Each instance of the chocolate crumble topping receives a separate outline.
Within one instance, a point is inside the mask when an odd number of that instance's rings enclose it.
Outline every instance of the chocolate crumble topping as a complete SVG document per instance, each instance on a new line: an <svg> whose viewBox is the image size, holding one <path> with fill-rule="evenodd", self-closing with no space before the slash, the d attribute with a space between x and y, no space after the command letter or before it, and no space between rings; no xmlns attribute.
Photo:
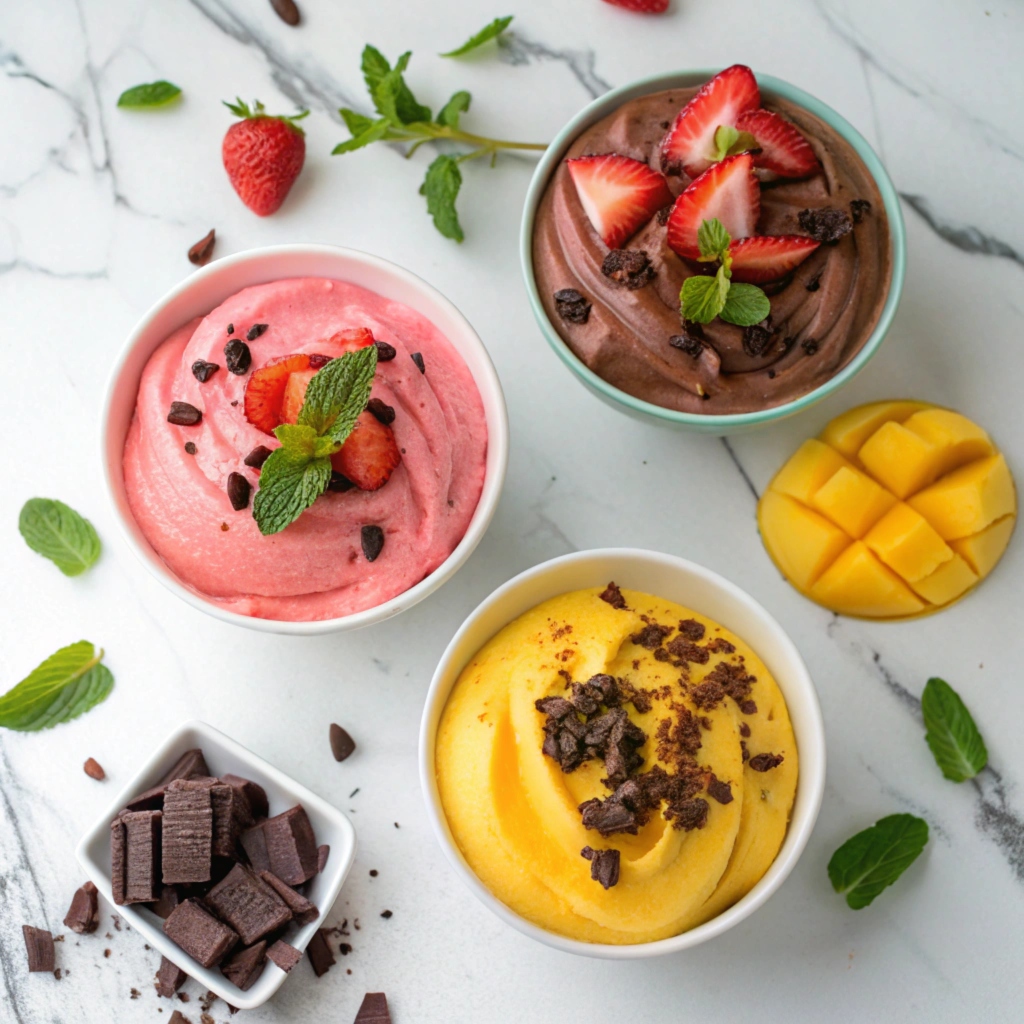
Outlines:
<svg viewBox="0 0 1024 1024"><path fill-rule="evenodd" d="M720 682L714 679L708 678L696 686L691 690L690 695L695 705L701 710L707 711L712 710L720 704L725 698L725 692Z"/></svg>
<svg viewBox="0 0 1024 1024"><path fill-rule="evenodd" d="M195 360L191 367L191 371L196 379L201 383L207 382L214 373L219 369L219 365L217 364L202 360Z"/></svg>
<svg viewBox="0 0 1024 1024"><path fill-rule="evenodd" d="M695 619L687 619L679 621L678 628L679 633L688 640L697 641L703 639L706 631L704 625Z"/></svg>
<svg viewBox="0 0 1024 1024"><path fill-rule="evenodd" d="M167 421L175 425L186 426L192 426L201 422L202 416L202 412L187 402L172 401L167 418Z"/></svg>
<svg viewBox="0 0 1024 1024"><path fill-rule="evenodd" d="M197 447L193 442L189 441L184 444L184 450L187 454L194 455L197 453Z"/></svg>
<svg viewBox="0 0 1024 1024"><path fill-rule="evenodd" d="M264 323L254 323L249 329L246 335L247 341L253 341L259 338L268 328L270 324Z"/></svg>
<svg viewBox="0 0 1024 1024"><path fill-rule="evenodd" d="M609 889L619 881L620 861L620 851L613 849L596 850L589 846L585 846L580 855L591 862L591 878L600 883L605 890Z"/></svg>
<svg viewBox="0 0 1024 1024"><path fill-rule="evenodd" d="M807 338L800 344L807 356L814 355L818 350L818 343L816 339L811 338Z"/></svg>
<svg viewBox="0 0 1024 1024"><path fill-rule="evenodd" d="M753 703L749 698L751 687L756 680L755 676L748 674L743 666L723 661L717 664L705 678L704 683L715 682L719 684L726 695L733 699L744 710L743 706L745 702Z"/></svg>
<svg viewBox="0 0 1024 1024"><path fill-rule="evenodd" d="M779 754L767 753L762 753L750 757L748 764L751 769L760 772L766 772L776 767L783 762L784 756Z"/></svg>
<svg viewBox="0 0 1024 1024"><path fill-rule="evenodd" d="M805 287L808 292L816 292L820 287L821 272L820 272L808 281Z"/></svg>
<svg viewBox="0 0 1024 1024"><path fill-rule="evenodd" d="M630 636L631 642L652 651L661 646L663 640L672 631L670 627L660 625L651 621L640 631Z"/></svg>
<svg viewBox="0 0 1024 1024"><path fill-rule="evenodd" d="M554 293L556 309L560 317L568 322L578 324L585 324L588 319L592 305L577 289L565 288Z"/></svg>
<svg viewBox="0 0 1024 1024"><path fill-rule="evenodd" d="M707 793L714 799L721 804L727 804L731 802L733 798L730 784L718 779L712 772L707 787Z"/></svg>
<svg viewBox="0 0 1024 1024"><path fill-rule="evenodd" d="M619 587L612 581L598 597L615 608L621 610L626 608L626 603Z"/></svg>
<svg viewBox="0 0 1024 1024"><path fill-rule="evenodd" d="M849 213L834 207L824 207L819 209L805 209L798 214L798 221L801 229L817 241L827 244L833 244L854 229Z"/></svg>
<svg viewBox="0 0 1024 1024"><path fill-rule="evenodd" d="M745 738L749 738L751 734L750 726L744 722L740 724L739 729L740 735Z"/></svg>
<svg viewBox="0 0 1024 1024"><path fill-rule="evenodd" d="M706 650L712 653L717 653L730 654L734 653L736 649L734 645L723 637L715 637L706 644Z"/></svg>
<svg viewBox="0 0 1024 1024"><path fill-rule="evenodd" d="M602 265L603 275L631 290L637 290L648 284L655 277L655 270L645 250L632 250L614 249L607 254Z"/></svg>
<svg viewBox="0 0 1024 1024"><path fill-rule="evenodd" d="M774 328L772 328L769 317L760 323L745 327L743 332L742 343L744 350L750 357L759 358L769 351L773 343Z"/></svg>
<svg viewBox="0 0 1024 1024"><path fill-rule="evenodd" d="M667 223L673 209L673 205L667 205L659 210L656 216L656 220L659 226L665 226Z"/></svg>
<svg viewBox="0 0 1024 1024"><path fill-rule="evenodd" d="M859 198L850 201L850 208L852 217L854 224L860 224L864 217L871 212L871 202L865 199Z"/></svg>
<svg viewBox="0 0 1024 1024"><path fill-rule="evenodd" d="M679 635L667 644L667 651L681 662L689 662L697 664L707 664L710 656L706 647L701 647L687 639L683 635Z"/></svg>
<svg viewBox="0 0 1024 1024"><path fill-rule="evenodd" d="M251 363L251 353L246 343L234 337L223 348L227 368L232 374L243 375L249 370Z"/></svg>
<svg viewBox="0 0 1024 1024"><path fill-rule="evenodd" d="M658 741L657 753L658 759L679 768L689 765L702 744L699 721L684 704L673 705L674 718L666 717L659 722L656 736Z"/></svg>
<svg viewBox="0 0 1024 1024"><path fill-rule="evenodd" d="M670 337L669 344L695 359L700 356L705 346L706 339L701 324L684 320L682 324L681 333Z"/></svg>

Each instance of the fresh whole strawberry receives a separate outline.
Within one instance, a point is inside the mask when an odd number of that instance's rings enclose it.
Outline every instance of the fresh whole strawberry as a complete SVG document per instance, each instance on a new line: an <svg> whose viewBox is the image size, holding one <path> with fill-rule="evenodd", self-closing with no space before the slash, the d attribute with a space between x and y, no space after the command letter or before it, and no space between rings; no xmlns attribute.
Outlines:
<svg viewBox="0 0 1024 1024"><path fill-rule="evenodd" d="M245 205L259 216L267 216L279 209L303 167L305 154L305 139L303 130L295 122L306 116L308 111L288 117L267 115L262 104L257 101L252 110L239 98L235 104L224 103L241 120L229 127L222 144L222 160L233 187Z"/></svg>
<svg viewBox="0 0 1024 1024"><path fill-rule="evenodd" d="M669 0L605 0L606 3L628 10L641 13L664 13L667 9L669 5Z"/></svg>

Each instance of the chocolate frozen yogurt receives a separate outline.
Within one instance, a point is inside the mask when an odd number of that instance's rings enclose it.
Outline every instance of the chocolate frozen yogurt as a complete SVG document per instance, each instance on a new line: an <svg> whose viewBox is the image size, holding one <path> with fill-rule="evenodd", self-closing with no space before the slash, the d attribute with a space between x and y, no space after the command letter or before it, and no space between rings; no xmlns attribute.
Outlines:
<svg viewBox="0 0 1024 1024"><path fill-rule="evenodd" d="M735 64L699 88L670 89L630 100L579 135L550 179L535 217L533 259L538 289L550 321L571 350L606 382L638 398L672 410L712 415L754 412L785 404L821 386L847 365L868 340L881 314L892 279L889 223L877 183L854 147L831 126L794 102L762 99L752 71Z"/></svg>

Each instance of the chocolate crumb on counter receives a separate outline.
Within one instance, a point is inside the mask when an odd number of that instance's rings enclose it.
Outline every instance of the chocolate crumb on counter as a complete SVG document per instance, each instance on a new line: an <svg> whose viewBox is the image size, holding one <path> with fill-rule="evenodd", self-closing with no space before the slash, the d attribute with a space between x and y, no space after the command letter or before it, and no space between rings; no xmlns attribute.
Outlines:
<svg viewBox="0 0 1024 1024"><path fill-rule="evenodd" d="M290 972L302 957L302 953L283 940L278 939L266 951L266 956L282 970L286 973Z"/></svg>
<svg viewBox="0 0 1024 1024"><path fill-rule="evenodd" d="M867 214L871 213L872 205L870 201L862 198L857 198L850 201L850 205L851 214L854 224L859 224Z"/></svg>
<svg viewBox="0 0 1024 1024"><path fill-rule="evenodd" d="M783 762L784 756L780 754L766 753L751 756L748 762L749 767L758 772L766 772L776 767Z"/></svg>
<svg viewBox="0 0 1024 1024"><path fill-rule="evenodd" d="M733 798L730 784L718 779L712 772L707 787L707 791L709 795L719 803L724 805L730 803Z"/></svg>
<svg viewBox="0 0 1024 1024"><path fill-rule="evenodd" d="M384 341L376 340L374 343L377 350L377 362L384 362L391 361L396 358L397 352L396 348L392 345Z"/></svg>
<svg viewBox="0 0 1024 1024"><path fill-rule="evenodd" d="M200 359L193 362L191 367L191 371L194 377L201 383L207 382L217 371L221 367L217 364Z"/></svg>
<svg viewBox="0 0 1024 1024"><path fill-rule="evenodd" d="M103 781L106 777L105 771L102 767L94 758L90 757L84 762L83 769L86 775L95 780L99 781Z"/></svg>
<svg viewBox="0 0 1024 1024"><path fill-rule="evenodd" d="M565 321L576 324L585 324L588 320L592 305L580 292L572 288L564 288L554 293L557 314Z"/></svg>
<svg viewBox="0 0 1024 1024"><path fill-rule="evenodd" d="M245 465L251 468L260 469L272 453L270 449L263 445L258 445L243 460Z"/></svg>
<svg viewBox="0 0 1024 1024"><path fill-rule="evenodd" d="M87 881L74 893L70 907L63 921L64 926L74 933L81 935L94 933L98 926L98 899L97 888L91 881Z"/></svg>
<svg viewBox="0 0 1024 1024"><path fill-rule="evenodd" d="M270 0L272 8L281 20L290 26L294 27L299 25L301 19L299 9L294 0Z"/></svg>
<svg viewBox="0 0 1024 1024"><path fill-rule="evenodd" d="M233 338L223 348L227 369L235 375L244 375L249 369L251 365L251 353L247 344L237 338Z"/></svg>
<svg viewBox="0 0 1024 1024"><path fill-rule="evenodd" d="M263 335L269 329L269 324L265 323L254 323L249 329L246 334L246 341L254 341Z"/></svg>
<svg viewBox="0 0 1024 1024"><path fill-rule="evenodd" d="M417 367L421 374L425 374L425 362L421 352L415 352L410 354L410 357Z"/></svg>
<svg viewBox="0 0 1024 1024"><path fill-rule="evenodd" d="M620 865L620 851L613 849L596 850L588 845L581 850L581 856L591 862L591 878L601 884L606 891L616 885L619 879Z"/></svg>
<svg viewBox="0 0 1024 1024"><path fill-rule="evenodd" d="M156 974L154 986L158 995L164 998L171 998L188 978L187 973L180 968L166 957L162 957L159 969Z"/></svg>
<svg viewBox="0 0 1024 1024"><path fill-rule="evenodd" d="M771 318L767 317L762 323L747 326L743 329L742 342L743 348L746 354L754 358L758 358L766 354L772 347L775 330L771 325Z"/></svg>
<svg viewBox="0 0 1024 1024"><path fill-rule="evenodd" d="M370 877L378 877L379 873L378 870L374 869L370 869L369 873Z"/></svg>
<svg viewBox="0 0 1024 1024"><path fill-rule="evenodd" d="M175 1009L169 1019L168 1024L191 1024L188 1018L183 1015L179 1010Z"/></svg>
<svg viewBox="0 0 1024 1024"><path fill-rule="evenodd" d="M699 358L705 348L706 338L702 326L696 322L684 320L681 326L681 333L669 337L669 344L695 359Z"/></svg>
<svg viewBox="0 0 1024 1024"><path fill-rule="evenodd" d="M361 529L361 544L364 555L369 562L374 562L379 556L384 547L385 539L384 531L377 525L364 525Z"/></svg>
<svg viewBox="0 0 1024 1024"><path fill-rule="evenodd" d="M811 356L818 352L818 343L816 339L812 338L806 338L801 344L801 346L806 355Z"/></svg>
<svg viewBox="0 0 1024 1024"><path fill-rule="evenodd" d="M603 592L597 596L617 610L624 610L627 606L624 598L619 587L612 581L607 586Z"/></svg>
<svg viewBox="0 0 1024 1024"><path fill-rule="evenodd" d="M325 930L321 928L316 931L311 938L306 948L306 954L317 977L322 976L337 962L326 939Z"/></svg>
<svg viewBox="0 0 1024 1024"><path fill-rule="evenodd" d="M188 258L191 263L198 266L202 266L209 262L212 255L215 244L215 229L210 229L210 231L202 238L191 246L188 251Z"/></svg>
<svg viewBox="0 0 1024 1024"><path fill-rule="evenodd" d="M194 442L189 441L184 444L184 450L187 454L192 455L197 454L198 449Z"/></svg>
<svg viewBox="0 0 1024 1024"><path fill-rule="evenodd" d="M251 487L248 479L238 472L233 472L228 475L227 486L227 492L231 506L236 511L241 511L247 508L249 504Z"/></svg>
<svg viewBox="0 0 1024 1024"><path fill-rule="evenodd" d="M202 421L202 412L195 407L188 403L179 401L172 401L166 421L175 425L184 426L194 426Z"/></svg>
<svg viewBox="0 0 1024 1024"><path fill-rule="evenodd" d="M849 213L834 207L824 207L816 209L804 209L797 215L800 228L814 240L827 244L833 244L852 231L853 226Z"/></svg>
<svg viewBox="0 0 1024 1024"><path fill-rule="evenodd" d="M821 273L820 271L806 283L805 287L808 292L815 292L819 290L820 286Z"/></svg>
<svg viewBox="0 0 1024 1024"><path fill-rule="evenodd" d="M389 425L394 422L396 415L395 409L377 397L371 397L367 404L367 410L380 422L385 425Z"/></svg>
<svg viewBox="0 0 1024 1024"><path fill-rule="evenodd" d="M612 249L605 257L602 264L602 274L617 283L623 285L629 290L635 290L645 287L655 276L655 270L645 250Z"/></svg>
<svg viewBox="0 0 1024 1024"><path fill-rule="evenodd" d="M43 972L52 973L55 969L55 954L54 941L50 931L23 924L22 929L26 948L28 972Z"/></svg>
<svg viewBox="0 0 1024 1024"><path fill-rule="evenodd" d="M389 919L393 916L393 912L387 908L386 910L382 911L380 915L384 919Z"/></svg>
<svg viewBox="0 0 1024 1024"><path fill-rule="evenodd" d="M366 993L355 1018L354 1024L392 1024L385 993Z"/></svg>
<svg viewBox="0 0 1024 1024"><path fill-rule="evenodd" d="M329 739L332 753L336 761L341 762L347 759L356 750L356 743L347 730L335 723L331 723L329 729Z"/></svg>

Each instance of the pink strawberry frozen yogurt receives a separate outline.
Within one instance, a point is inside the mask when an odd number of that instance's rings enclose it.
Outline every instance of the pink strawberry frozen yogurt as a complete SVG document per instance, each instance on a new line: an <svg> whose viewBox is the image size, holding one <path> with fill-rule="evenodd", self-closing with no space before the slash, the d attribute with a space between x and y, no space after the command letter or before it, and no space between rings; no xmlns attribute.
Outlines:
<svg viewBox="0 0 1024 1024"><path fill-rule="evenodd" d="M449 342L430 321L403 304L338 280L300 277L254 286L237 293L206 316L178 329L156 350L144 369L123 459L125 487L133 515L151 545L184 584L214 603L243 615L282 620L317 620L338 617L374 607L406 591L436 569L460 542L474 513L484 483L487 432L482 401L470 371ZM398 351L394 360L379 362L372 393L397 411L392 427L403 459L380 491L327 492L282 533L262 536L249 508L235 512L227 496L228 475L241 472L256 491L260 473L242 462L256 446L277 447L277 441L248 422L242 406L248 373L237 375L227 370L224 347L231 338L244 339L254 323L269 326L248 343L254 371L274 358L294 353L343 354L327 340L338 331L365 326ZM360 546L363 525L381 526L385 537L384 549L371 564ZM200 424L177 426L166 419L172 402L186 402L203 412ZM190 367L200 359L220 366L205 384L195 378ZM425 372L410 357L420 352Z"/></svg>

